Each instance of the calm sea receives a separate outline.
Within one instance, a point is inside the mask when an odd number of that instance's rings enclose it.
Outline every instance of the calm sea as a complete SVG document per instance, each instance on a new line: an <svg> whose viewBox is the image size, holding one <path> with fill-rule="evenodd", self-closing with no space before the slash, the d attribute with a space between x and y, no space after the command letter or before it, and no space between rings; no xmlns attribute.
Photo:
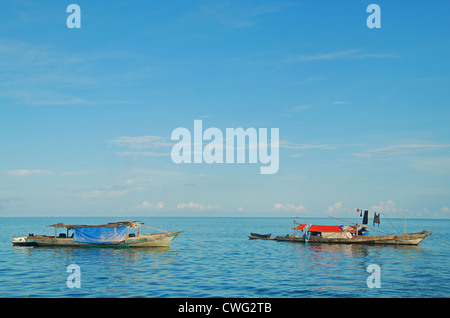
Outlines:
<svg viewBox="0 0 450 318"><path fill-rule="evenodd" d="M431 297L450 297L450 220L407 220L407 232L418 232L424 229L435 232L418 246L379 246L317 245L247 239L250 232L269 233L273 236L292 233L292 218L135 218L150 226L170 231L184 230L169 248L112 249L108 248L53 248L13 247L10 241L12 237L26 235L31 232L38 234L53 234L53 229L44 227L58 222L78 224L99 224L111 222L102 218L0 218L0 297L20 298L25 297L131 297L192 298L215 297L238 298L324 298ZM81 267L80 288L68 288L67 279L72 272L67 272L67 267L73 263ZM379 288L368 288L368 277L374 273L366 271L372 263L379 267ZM326 224L341 224L331 219L311 219L307 223ZM383 218L379 230L395 233L395 229ZM391 223L399 230L403 232L403 220L395 219Z"/></svg>

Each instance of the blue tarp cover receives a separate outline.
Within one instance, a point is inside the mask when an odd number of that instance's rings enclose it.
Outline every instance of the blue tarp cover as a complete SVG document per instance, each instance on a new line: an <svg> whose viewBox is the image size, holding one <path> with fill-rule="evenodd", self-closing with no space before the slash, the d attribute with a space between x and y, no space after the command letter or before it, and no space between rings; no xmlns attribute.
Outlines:
<svg viewBox="0 0 450 318"><path fill-rule="evenodd" d="M73 241L81 243L117 243L125 240L127 232L127 226L123 226L121 227L110 227L88 228L75 228L75 231Z"/></svg>

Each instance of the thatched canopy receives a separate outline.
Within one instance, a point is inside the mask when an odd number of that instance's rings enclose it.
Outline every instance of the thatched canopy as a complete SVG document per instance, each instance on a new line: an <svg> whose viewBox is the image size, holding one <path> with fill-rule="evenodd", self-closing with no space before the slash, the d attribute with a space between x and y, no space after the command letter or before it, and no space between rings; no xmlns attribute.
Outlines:
<svg viewBox="0 0 450 318"><path fill-rule="evenodd" d="M98 228L113 227L130 226L134 228L136 225L140 225L144 223L135 221L131 222L132 221L122 221L120 222L114 222L105 224L97 225L80 225L68 224L58 223L51 225L50 225L46 227L63 228L71 229L78 228Z"/></svg>

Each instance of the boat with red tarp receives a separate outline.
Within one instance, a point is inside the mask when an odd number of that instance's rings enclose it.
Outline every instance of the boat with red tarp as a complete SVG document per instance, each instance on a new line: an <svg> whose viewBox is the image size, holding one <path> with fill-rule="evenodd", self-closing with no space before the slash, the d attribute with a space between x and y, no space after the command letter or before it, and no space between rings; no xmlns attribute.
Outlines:
<svg viewBox="0 0 450 318"><path fill-rule="evenodd" d="M347 225L323 225L307 224L307 222L301 224L294 221L294 235L289 234L282 236L271 237L266 235L262 236L255 233L251 233L250 239L261 239L305 243L323 243L346 244L377 244L400 245L417 245L433 233L425 230L417 233L391 234L368 227L368 209L364 213L363 224L358 224L358 220L355 224ZM369 235L369 229L386 234L384 235ZM302 235L297 235L296 231L301 231ZM344 222L348 221L340 220Z"/></svg>

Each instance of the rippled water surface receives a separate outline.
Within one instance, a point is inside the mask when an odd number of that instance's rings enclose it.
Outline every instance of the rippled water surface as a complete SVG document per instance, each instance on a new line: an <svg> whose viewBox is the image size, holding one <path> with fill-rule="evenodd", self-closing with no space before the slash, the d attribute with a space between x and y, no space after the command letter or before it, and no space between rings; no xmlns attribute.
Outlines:
<svg viewBox="0 0 450 318"><path fill-rule="evenodd" d="M171 231L180 230L184 231L172 244L170 248L144 248L134 249L13 247L10 241L12 237L26 235L31 232L38 234L53 234L53 229L44 226L58 222L78 224L100 224L108 222L103 218L0 218L0 297L224 297L290 298L299 297L450 297L450 291L450 232L450 220L407 220L408 232L418 232L424 229L435 232L417 247L405 246L387 246L317 245L247 239L250 232L270 233L274 236L292 233L292 219L286 218L138 218L147 225ZM71 264L79 265L81 272L81 288L68 288L67 279L71 273L67 272L67 267ZM368 288L367 279L372 274L366 271L371 263L380 267L380 288ZM329 219L308 219L308 223L325 224L339 224ZM391 225L385 222L378 229L395 233ZM397 229L403 229L403 220L390 220Z"/></svg>

